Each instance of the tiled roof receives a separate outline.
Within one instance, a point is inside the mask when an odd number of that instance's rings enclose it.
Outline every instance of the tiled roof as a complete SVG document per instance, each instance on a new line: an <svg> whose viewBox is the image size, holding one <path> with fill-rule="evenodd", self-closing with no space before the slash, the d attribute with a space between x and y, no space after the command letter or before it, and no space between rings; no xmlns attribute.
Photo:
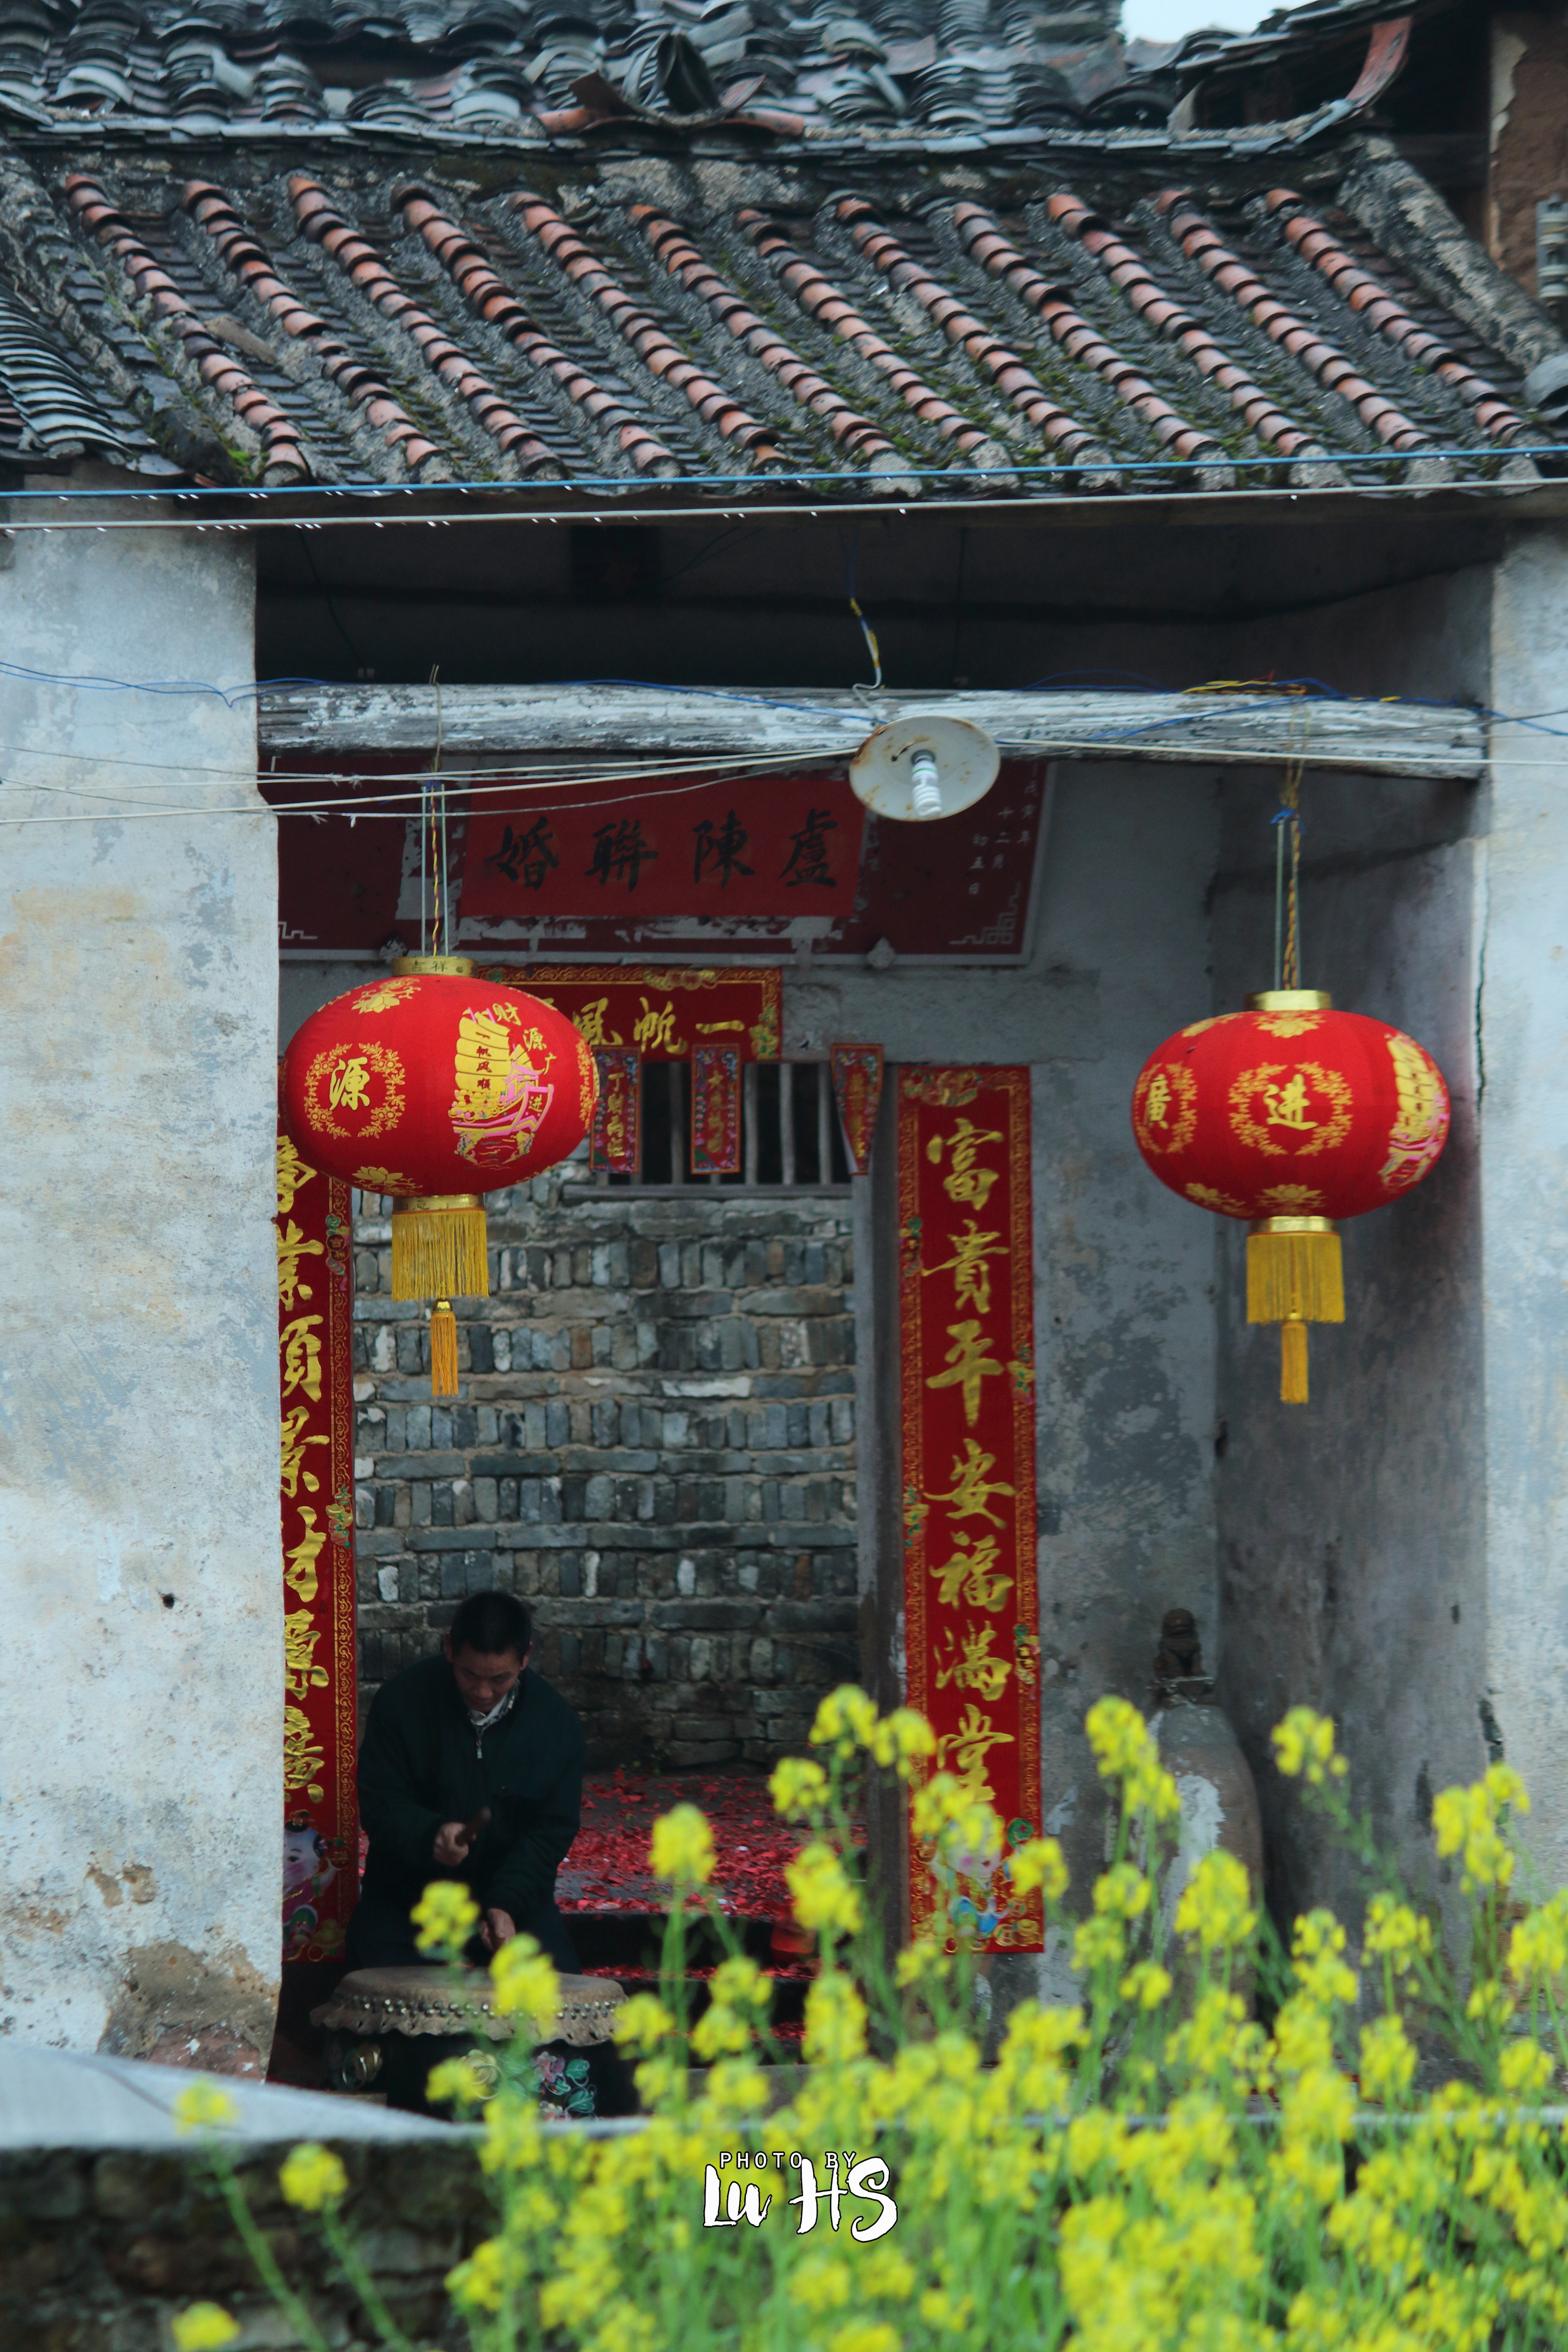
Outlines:
<svg viewBox="0 0 1568 2352"><path fill-rule="evenodd" d="M0 464L59 462L89 447L121 463L238 484L575 482L590 501L682 482L731 503L805 474L839 476L822 494L973 495L978 471L990 496L1264 484L1533 479L1530 450L1550 440L1521 397L1520 370L1560 344L1550 323L1471 247L1456 257L1409 226L1414 174L1355 144L1312 162L1293 184L1238 170L1200 178L1167 146L1138 177L1050 152L1029 165L860 173L853 185L770 159L707 163L628 155L474 177L379 159L211 152L199 159L0 155Z"/></svg>

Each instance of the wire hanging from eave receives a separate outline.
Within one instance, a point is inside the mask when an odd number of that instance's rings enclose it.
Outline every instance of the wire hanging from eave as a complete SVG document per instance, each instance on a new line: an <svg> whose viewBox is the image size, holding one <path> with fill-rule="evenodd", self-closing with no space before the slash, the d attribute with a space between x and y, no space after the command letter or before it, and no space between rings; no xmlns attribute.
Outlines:
<svg viewBox="0 0 1568 2352"><path fill-rule="evenodd" d="M1276 830L1276 871L1274 985L1277 990L1292 991L1300 990L1300 851L1301 832L1300 800L1306 747L1306 730L1304 727L1299 754L1287 769L1281 791L1280 805L1271 822ZM1287 832L1289 835L1287 871Z"/></svg>

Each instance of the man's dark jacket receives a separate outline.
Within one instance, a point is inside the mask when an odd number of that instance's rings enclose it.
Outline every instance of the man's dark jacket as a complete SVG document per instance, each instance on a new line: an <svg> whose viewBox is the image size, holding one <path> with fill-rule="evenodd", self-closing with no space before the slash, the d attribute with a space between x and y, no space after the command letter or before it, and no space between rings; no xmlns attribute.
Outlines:
<svg viewBox="0 0 1568 2352"><path fill-rule="evenodd" d="M348 1931L348 1958L357 1967L395 1965L418 1959L409 1916L425 1886L437 1876L467 1883L481 1910L497 1907L510 1914L520 1932L533 1933L561 1967L575 1972L578 1963L553 1901L555 1876L579 1827L584 1739L580 1719L563 1698L532 1671L525 1671L509 1715L480 1735L472 1727L448 1662L438 1655L405 1669L381 1688L373 1703L359 1760L359 1803L370 1846L361 1900ZM444 1823L471 1820L485 1806L493 1816L460 1869L438 1871L432 1858L433 1842Z"/></svg>

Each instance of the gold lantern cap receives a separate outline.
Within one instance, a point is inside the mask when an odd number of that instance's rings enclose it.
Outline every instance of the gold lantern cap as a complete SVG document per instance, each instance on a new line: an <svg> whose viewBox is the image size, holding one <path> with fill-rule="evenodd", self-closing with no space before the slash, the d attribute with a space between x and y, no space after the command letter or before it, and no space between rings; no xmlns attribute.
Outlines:
<svg viewBox="0 0 1568 2352"><path fill-rule="evenodd" d="M1248 993L1244 1000L1244 1009L1272 1013L1311 1012L1331 1009L1332 996L1326 991L1300 989L1270 989Z"/></svg>
<svg viewBox="0 0 1568 2352"><path fill-rule="evenodd" d="M474 959L467 956L443 955L432 956L414 955L397 958L393 961L391 969L395 976L423 975L445 975L467 978L474 976Z"/></svg>
<svg viewBox="0 0 1568 2352"><path fill-rule="evenodd" d="M1337 1225L1334 1220L1320 1215L1277 1214L1253 1220L1248 1224L1249 1234L1337 1234Z"/></svg>

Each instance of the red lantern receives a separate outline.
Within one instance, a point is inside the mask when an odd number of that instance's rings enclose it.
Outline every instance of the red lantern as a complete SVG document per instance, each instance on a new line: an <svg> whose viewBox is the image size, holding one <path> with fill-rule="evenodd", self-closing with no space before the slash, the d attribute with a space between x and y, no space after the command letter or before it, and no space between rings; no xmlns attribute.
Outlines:
<svg viewBox="0 0 1568 2352"><path fill-rule="evenodd" d="M449 1297L489 1295L485 1215L480 1195L539 1173L569 1156L589 1129L598 1090L595 1055L573 1023L549 1004L515 988L475 978L469 959L413 956L395 963L392 972L331 1001L300 1024L284 1056L283 1099L291 1139L306 1160L363 1188L393 1196L393 1298L432 1298L432 1376L436 1394L457 1392L456 1330Z"/></svg>
<svg viewBox="0 0 1568 2352"><path fill-rule="evenodd" d="M1247 1253L1248 1321L1282 1324L1282 1400L1307 1401L1307 1323L1344 1320L1341 1245L1334 1222L1396 1201L1427 1175L1444 1149L1450 1120L1449 1097L1438 1066L1416 1042L1380 1020L1332 1009L1329 994L1298 988L1250 995L1245 1011L1194 1023L1161 1045L1141 1071L1131 1101L1135 1141L1151 1169L1169 1188L1203 1208L1250 1223Z"/></svg>

